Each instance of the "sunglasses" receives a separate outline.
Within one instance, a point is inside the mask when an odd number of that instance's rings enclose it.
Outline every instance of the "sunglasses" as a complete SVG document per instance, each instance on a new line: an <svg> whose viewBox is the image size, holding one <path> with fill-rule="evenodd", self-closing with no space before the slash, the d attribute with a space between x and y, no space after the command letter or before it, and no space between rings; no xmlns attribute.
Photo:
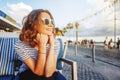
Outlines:
<svg viewBox="0 0 120 80"><path fill-rule="evenodd" d="M50 24L54 25L54 20L52 19L42 18L42 20L45 26L46 25Z"/></svg>

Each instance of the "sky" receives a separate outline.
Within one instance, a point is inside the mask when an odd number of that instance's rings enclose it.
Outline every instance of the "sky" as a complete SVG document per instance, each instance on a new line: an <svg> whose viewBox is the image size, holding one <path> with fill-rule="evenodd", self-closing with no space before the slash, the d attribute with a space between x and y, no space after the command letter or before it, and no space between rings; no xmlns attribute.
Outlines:
<svg viewBox="0 0 120 80"><path fill-rule="evenodd" d="M21 24L23 17L30 13L33 9L45 9L49 10L52 14L54 18L56 27L60 28L58 29L63 29L69 23L73 23L77 22L80 24L78 29L79 33L79 36L93 36L114 35L114 7L112 4L113 0L0 0L0 10L1 10L10 16L14 19L19 23ZM120 11L120 0L116 0L118 1L116 5L117 5L116 10L116 18L117 16L116 25L116 30L117 35L120 35L120 15L119 17ZM70 36L75 36L75 28L73 29L68 31L65 35Z"/></svg>

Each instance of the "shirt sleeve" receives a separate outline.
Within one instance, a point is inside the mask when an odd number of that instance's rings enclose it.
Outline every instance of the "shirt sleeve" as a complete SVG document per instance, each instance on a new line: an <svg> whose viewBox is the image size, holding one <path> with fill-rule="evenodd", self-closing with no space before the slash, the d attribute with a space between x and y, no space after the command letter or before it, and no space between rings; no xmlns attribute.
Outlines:
<svg viewBox="0 0 120 80"><path fill-rule="evenodd" d="M22 42L18 42L13 46L15 46L15 50L18 55L21 61L22 60L23 61L29 58L30 58L29 52L26 44Z"/></svg>

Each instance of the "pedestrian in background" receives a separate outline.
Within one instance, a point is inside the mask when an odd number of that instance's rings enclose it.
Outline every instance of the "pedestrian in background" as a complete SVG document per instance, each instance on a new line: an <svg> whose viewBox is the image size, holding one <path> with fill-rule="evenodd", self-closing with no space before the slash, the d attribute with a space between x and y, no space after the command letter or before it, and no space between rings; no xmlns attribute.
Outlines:
<svg viewBox="0 0 120 80"><path fill-rule="evenodd" d="M108 37L106 37L104 41L104 48L107 49L108 49Z"/></svg>
<svg viewBox="0 0 120 80"><path fill-rule="evenodd" d="M118 37L117 46L118 50L120 47L120 39Z"/></svg>
<svg viewBox="0 0 120 80"><path fill-rule="evenodd" d="M108 44L108 46L111 50L114 46L114 44L112 38L111 38Z"/></svg>

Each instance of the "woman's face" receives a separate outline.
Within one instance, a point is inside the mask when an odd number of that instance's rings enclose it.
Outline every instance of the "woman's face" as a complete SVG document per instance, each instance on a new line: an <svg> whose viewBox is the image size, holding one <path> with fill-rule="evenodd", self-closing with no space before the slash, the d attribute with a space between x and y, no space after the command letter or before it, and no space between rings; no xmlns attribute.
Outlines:
<svg viewBox="0 0 120 80"><path fill-rule="evenodd" d="M48 13L44 12L42 12L39 17L39 21L36 27L36 28L39 34L40 33L41 34L52 35L53 33L54 28L53 21Z"/></svg>

